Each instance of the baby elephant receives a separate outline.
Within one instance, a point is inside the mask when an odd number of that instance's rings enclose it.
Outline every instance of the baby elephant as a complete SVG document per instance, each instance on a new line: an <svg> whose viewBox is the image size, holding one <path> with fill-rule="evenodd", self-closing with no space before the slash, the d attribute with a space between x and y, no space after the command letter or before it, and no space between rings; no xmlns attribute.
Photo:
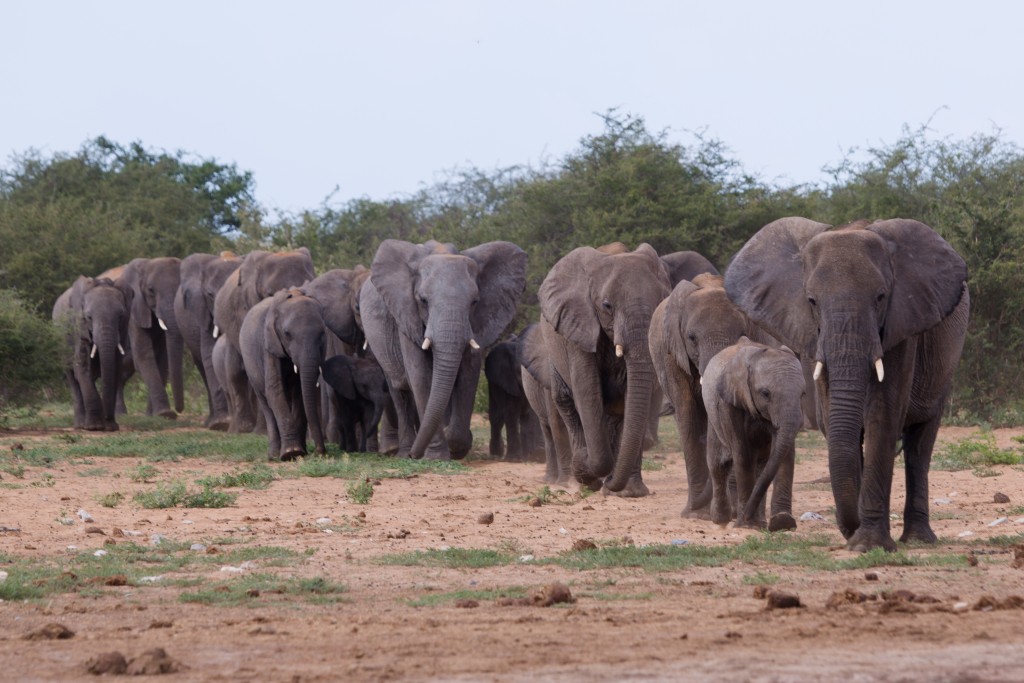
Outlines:
<svg viewBox="0 0 1024 683"><path fill-rule="evenodd" d="M708 416L707 455L713 489L711 508L712 520L723 525L735 516L738 526L764 527L764 497L769 484L774 481L768 530L773 531L797 528L792 513L792 490L795 456L795 438L803 423L801 400L805 387L801 364L789 348L775 349L742 337L737 343L724 349L711 359L702 378L702 396ZM735 511L726 490L731 466L735 470L736 488Z"/></svg>
<svg viewBox="0 0 1024 683"><path fill-rule="evenodd" d="M337 402L342 435L342 448L347 451L367 452L368 442L376 442L378 425L383 414L387 412L390 420L395 420L394 410L384 372L376 359L336 355L326 361L323 368L323 377L334 392Z"/></svg>

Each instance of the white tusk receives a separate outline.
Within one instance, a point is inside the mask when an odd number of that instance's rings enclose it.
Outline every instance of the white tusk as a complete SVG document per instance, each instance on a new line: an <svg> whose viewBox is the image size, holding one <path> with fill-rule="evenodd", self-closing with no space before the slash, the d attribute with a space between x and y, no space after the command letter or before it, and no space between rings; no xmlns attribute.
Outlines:
<svg viewBox="0 0 1024 683"><path fill-rule="evenodd" d="M703 383L703 379L702 375L699 379L699 384L701 387Z"/></svg>
<svg viewBox="0 0 1024 683"><path fill-rule="evenodd" d="M364 340L364 345L363 343L362 348L364 351L368 349L368 340Z"/></svg>
<svg viewBox="0 0 1024 683"><path fill-rule="evenodd" d="M431 346L431 340L429 337L425 337L421 347L423 351L429 350Z"/></svg>
<svg viewBox="0 0 1024 683"><path fill-rule="evenodd" d="M315 385L315 388L320 388L320 382L318 379Z"/></svg>
<svg viewBox="0 0 1024 683"><path fill-rule="evenodd" d="M98 350L96 344L93 344L91 350L90 354L90 358L95 358L96 355Z"/></svg>
<svg viewBox="0 0 1024 683"><path fill-rule="evenodd" d="M213 328L213 338L218 338L219 334L220 331L218 326L216 324Z"/></svg>
<svg viewBox="0 0 1024 683"><path fill-rule="evenodd" d="M821 376L823 368L823 364L820 360L816 362L813 373L813 378L816 382Z"/></svg>
<svg viewBox="0 0 1024 683"><path fill-rule="evenodd" d="M884 368L882 358L877 358L874 364L875 371L879 382L882 382L884 378Z"/></svg>
<svg viewBox="0 0 1024 683"><path fill-rule="evenodd" d="M469 342L469 346L474 350L478 350L482 347L477 343L475 339L471 338L470 338Z"/></svg>
<svg viewBox="0 0 1024 683"><path fill-rule="evenodd" d="M617 344L615 348L616 357L621 358L623 357L624 353L624 349L623 345L619 344Z"/></svg>
<svg viewBox="0 0 1024 683"><path fill-rule="evenodd" d="M160 318L158 318L158 322L161 329L165 331L169 330L168 329L164 321Z"/></svg>
<svg viewBox="0 0 1024 683"><path fill-rule="evenodd" d="M119 342L118 347L118 349L122 356L126 355L126 353L122 345Z"/></svg>
<svg viewBox="0 0 1024 683"><path fill-rule="evenodd" d="M297 364L293 364L293 369L295 373L295 374L299 374L299 370L297 366Z"/></svg>

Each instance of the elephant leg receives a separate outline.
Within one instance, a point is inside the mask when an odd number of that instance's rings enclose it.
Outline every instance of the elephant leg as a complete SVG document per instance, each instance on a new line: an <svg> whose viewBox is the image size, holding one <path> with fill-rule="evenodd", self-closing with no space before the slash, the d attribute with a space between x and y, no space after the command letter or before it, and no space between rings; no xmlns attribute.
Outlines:
<svg viewBox="0 0 1024 683"><path fill-rule="evenodd" d="M203 331L200 338L201 358L209 394L210 406L210 417L207 427L212 430L219 431L225 431L230 428L231 420L231 414L227 395L218 378L213 364L213 349L215 341L209 332Z"/></svg>
<svg viewBox="0 0 1024 683"><path fill-rule="evenodd" d="M628 479L625 487L617 492L612 492L605 489L606 495L615 495L621 497L642 497L650 495L650 491L642 479L642 456L636 463Z"/></svg>
<svg viewBox="0 0 1024 683"><path fill-rule="evenodd" d="M709 432L706 413L698 390L694 390L692 380L676 368L674 381L670 381L670 398L675 408L674 415L687 473L687 502L680 515L689 518L708 519L710 514L709 508L713 493L713 486L709 471L709 463L706 448Z"/></svg>
<svg viewBox="0 0 1024 683"><path fill-rule="evenodd" d="M84 428L85 418L84 400L73 368L66 368L64 374L72 398L73 410L73 427L79 429Z"/></svg>
<svg viewBox="0 0 1024 683"><path fill-rule="evenodd" d="M520 415L521 409L516 401L510 400L506 404L505 428L506 430L508 447L507 450L507 459L512 460L519 461L523 460L524 453L521 435L521 430Z"/></svg>
<svg viewBox="0 0 1024 683"><path fill-rule="evenodd" d="M470 427L483 358L483 352L474 352L467 347L451 394L449 419L443 431L450 456L454 459L462 459L471 451L473 439Z"/></svg>
<svg viewBox="0 0 1024 683"><path fill-rule="evenodd" d="M904 431L903 444L905 464L906 500L903 517L904 531L900 538L901 542L917 541L927 543L935 543L937 538L930 526L928 493L929 489L928 478L932 452L939 428L941 418L941 414L935 416L929 421L909 427Z"/></svg>
<svg viewBox="0 0 1024 683"><path fill-rule="evenodd" d="M587 470L580 479L580 464L574 462L574 468L577 472L577 477L583 484L583 479L599 480L611 473L614 467L616 456L606 422L606 412L603 402L599 367L594 353L577 352L569 354L570 382L576 406L575 412L580 425L580 432L586 444L585 452L589 457L582 464ZM567 422L572 433L573 426ZM574 453L578 451L574 444Z"/></svg>
<svg viewBox="0 0 1024 683"><path fill-rule="evenodd" d="M394 454L398 452L399 448L399 435L397 411L392 397L391 404L382 417L381 424L378 434L378 448L380 452L387 454Z"/></svg>
<svg viewBox="0 0 1024 683"><path fill-rule="evenodd" d="M324 437L327 442L331 442L338 443L343 448L340 422L341 418L340 413L340 408L337 397L337 393L328 385L326 381L322 381L320 386L321 396L322 415L321 420L324 427Z"/></svg>
<svg viewBox="0 0 1024 683"><path fill-rule="evenodd" d="M268 461L281 461L281 438L277 423L274 417L271 407L265 398L257 392L257 400L260 405L262 412L266 415L268 444Z"/></svg>
<svg viewBox="0 0 1024 683"><path fill-rule="evenodd" d="M224 368L227 381L225 388L228 394L233 410L229 431L233 433L245 433L252 432L257 422L253 406L254 398L252 394L253 390L246 375L241 355L234 347L229 345L225 348L224 357Z"/></svg>
<svg viewBox="0 0 1024 683"><path fill-rule="evenodd" d="M552 391L554 402L559 418L562 422L570 441L571 467L573 477L581 484L593 490L599 490L603 484L602 480L592 474L588 464L588 446L584 431L573 395L563 381L559 377L556 381L556 388Z"/></svg>
<svg viewBox="0 0 1024 683"><path fill-rule="evenodd" d="M763 463L767 461L770 450L770 438L766 444L756 439L760 438L748 433L746 443L739 444L739 457L734 460L734 469L736 476L736 487L737 491L735 507L737 515L737 526L741 526L757 528L766 528L767 524L765 518L765 503L763 498L752 518L743 517L743 513L751 496Z"/></svg>
<svg viewBox="0 0 1024 683"><path fill-rule="evenodd" d="M708 444L709 470L712 487L712 496L709 508L709 514L712 521L717 524L725 526L733 517L733 509L728 492L729 482L733 469L731 456L725 452L722 445L713 434L713 430L709 430Z"/></svg>
<svg viewBox="0 0 1024 683"><path fill-rule="evenodd" d="M869 413L864 436L864 465L858 504L860 524L847 541L847 549L864 552L876 547L882 547L889 552L896 551L896 545L891 536L889 515L891 488L896 450L896 434L894 430L885 428L868 428L871 418ZM886 421L892 421L890 416Z"/></svg>
<svg viewBox="0 0 1024 683"><path fill-rule="evenodd" d="M503 440L501 431L504 427L504 408L508 407L500 405L501 399L498 395L498 390L492 385L488 385L488 417L490 425L490 438L489 451L490 455L498 457L503 457L505 453Z"/></svg>
<svg viewBox="0 0 1024 683"><path fill-rule="evenodd" d="M306 455L308 451L306 447L307 423L297 377L293 375L287 378L281 377L280 386L276 386L273 381L268 381L266 398L280 433L281 441L281 460L290 460ZM268 432L270 427L270 415L268 415Z"/></svg>
<svg viewBox="0 0 1024 683"><path fill-rule="evenodd" d="M147 414L156 415L170 419L176 418L176 412L171 408L166 389L167 374L166 355L166 349L161 347L162 338L155 339L152 332L136 328L133 324L130 328L130 337L135 365L147 388L148 403Z"/></svg>
<svg viewBox="0 0 1024 683"><path fill-rule="evenodd" d="M105 425L101 397L96 387L91 361L87 359L83 364L76 364L74 372L75 380L82 397L83 411L83 429L90 431L104 431Z"/></svg>

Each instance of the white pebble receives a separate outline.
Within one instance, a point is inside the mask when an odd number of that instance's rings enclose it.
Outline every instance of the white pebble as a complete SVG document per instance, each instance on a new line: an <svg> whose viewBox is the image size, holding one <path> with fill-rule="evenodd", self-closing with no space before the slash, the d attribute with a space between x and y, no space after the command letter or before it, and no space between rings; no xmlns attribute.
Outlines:
<svg viewBox="0 0 1024 683"><path fill-rule="evenodd" d="M92 554L96 557L103 557L107 555L108 555L108 551L101 549L97 550Z"/></svg>
<svg viewBox="0 0 1024 683"><path fill-rule="evenodd" d="M66 546L66 548L68 551L72 551L77 550L77 546L75 545L70 545Z"/></svg>
<svg viewBox="0 0 1024 683"><path fill-rule="evenodd" d="M534 556L530 554L528 554L519 557L519 561L522 562L529 562L533 560Z"/></svg>
<svg viewBox="0 0 1024 683"><path fill-rule="evenodd" d="M823 521L826 519L821 514L811 511L803 513L799 519L804 522L811 521Z"/></svg>
<svg viewBox="0 0 1024 683"><path fill-rule="evenodd" d="M199 543L195 543L190 546L190 550L200 552L206 551L207 546Z"/></svg>
<svg viewBox="0 0 1024 683"><path fill-rule="evenodd" d="M563 528L559 528L559 533L564 535L568 533L567 529Z"/></svg>
<svg viewBox="0 0 1024 683"><path fill-rule="evenodd" d="M77 516L84 522L91 522L95 520L90 513L83 509L79 509L77 512Z"/></svg>
<svg viewBox="0 0 1024 683"><path fill-rule="evenodd" d="M316 523L320 525L324 525L332 523L331 522L331 518L327 517L321 517L316 520Z"/></svg>
<svg viewBox="0 0 1024 683"><path fill-rule="evenodd" d="M191 525L194 524L194 521L187 519L185 519L180 522L183 524Z"/></svg>
<svg viewBox="0 0 1024 683"><path fill-rule="evenodd" d="M1019 519L1015 520L1015 524L1024 524L1024 518L1017 518Z"/></svg>
<svg viewBox="0 0 1024 683"><path fill-rule="evenodd" d="M1004 523L1008 521L1008 517L1000 517L993 521L988 524L989 527L993 527Z"/></svg>
<svg viewBox="0 0 1024 683"><path fill-rule="evenodd" d="M334 533L332 529L323 529L323 532L326 534L332 534Z"/></svg>
<svg viewBox="0 0 1024 683"><path fill-rule="evenodd" d="M958 612L967 610L969 607L969 603L965 602L958 602L954 604L953 609Z"/></svg>
<svg viewBox="0 0 1024 683"><path fill-rule="evenodd" d="M143 536L144 532L139 531L135 530L122 530L122 533L126 536L136 537Z"/></svg>
<svg viewBox="0 0 1024 683"><path fill-rule="evenodd" d="M4 571L0 571L0 583L2 583L6 581L9 575L8 572Z"/></svg>
<svg viewBox="0 0 1024 683"><path fill-rule="evenodd" d="M958 536L962 538L965 537L973 536L975 532L968 530L966 530L959 533Z"/></svg>
<svg viewBox="0 0 1024 683"><path fill-rule="evenodd" d="M155 533L150 536L150 540L153 545L158 545L163 542L167 540L167 537L161 534Z"/></svg>
<svg viewBox="0 0 1024 683"><path fill-rule="evenodd" d="M162 580L162 575L157 575L153 576L144 576L139 578L137 582L144 583L153 583Z"/></svg>
<svg viewBox="0 0 1024 683"><path fill-rule="evenodd" d="M952 500L949 498L937 498L932 501L934 505L947 505L952 503Z"/></svg>

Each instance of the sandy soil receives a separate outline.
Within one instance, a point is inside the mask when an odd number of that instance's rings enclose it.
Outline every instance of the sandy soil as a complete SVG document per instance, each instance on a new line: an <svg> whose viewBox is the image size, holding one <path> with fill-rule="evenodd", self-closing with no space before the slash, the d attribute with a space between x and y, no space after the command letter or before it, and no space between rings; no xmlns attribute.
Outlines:
<svg viewBox="0 0 1024 683"><path fill-rule="evenodd" d="M885 566L872 570L824 571L757 562L656 573L637 568L576 571L535 562L570 550L575 542L708 545L735 544L754 532L679 518L686 491L684 467L671 437L648 457L664 466L643 476L655 495L640 500L564 494L552 503L533 508L525 500L540 490L543 464L474 460L468 474L381 480L368 506L346 500L346 482L338 479L281 479L263 491L242 491L235 506L221 509L144 510L130 501L111 509L98 506L95 497L115 488L113 481L79 475L84 469L102 467L120 476L115 487L127 493L153 487L127 481L136 460L92 458L89 464L28 469L20 488L0 490L0 553L15 557L58 558L101 548L117 529L142 531L139 544L155 534L190 543L231 536L249 545L271 545L315 553L289 567L248 569L302 577L325 577L348 586L344 602L324 605L261 595L242 608L179 603L180 587L122 586L57 595L42 602L0 603L0 680L87 680L86 661L114 649L129 658L162 646L180 669L161 678L170 681L377 681L607 681L629 679L657 681L1024 681L1024 609L971 609L986 595L1001 601L1024 592L1024 569L1012 569L1013 548L984 540L1024 532L1024 467L997 466L998 476L978 477L972 471L931 473L933 512L939 546L909 553L975 555L978 566ZM801 522L796 535L829 535L832 557L850 557L834 524L823 440L801 437L794 513L820 512L826 520ZM382 555L448 547L500 549L536 559L481 569L380 565ZM521 587L529 593L555 582L567 583L577 601L544 608L479 599L476 606L458 606L454 600L416 607L409 603L457 591ZM192 459L160 464L161 477L193 479L239 467ZM754 586L766 574L779 577L769 589L799 595L802 608L769 610ZM826 606L832 593L848 590L867 595L909 590L919 598ZM76 634L64 640L25 640L24 635L55 621ZM63 525L57 519L86 508L96 521ZM940 439L958 441L975 430L947 427ZM894 484L893 511L903 510L902 472ZM996 430L999 446L1020 446L1010 439L1022 431ZM214 565L199 579L225 581L229 573ZM32 435L0 434L2 449ZM997 491L1008 496L1010 503L993 503ZM53 486L31 486L50 475ZM106 535L84 532L94 524ZM493 512L493 524L478 520ZM662 434L672 433L666 417Z"/></svg>

